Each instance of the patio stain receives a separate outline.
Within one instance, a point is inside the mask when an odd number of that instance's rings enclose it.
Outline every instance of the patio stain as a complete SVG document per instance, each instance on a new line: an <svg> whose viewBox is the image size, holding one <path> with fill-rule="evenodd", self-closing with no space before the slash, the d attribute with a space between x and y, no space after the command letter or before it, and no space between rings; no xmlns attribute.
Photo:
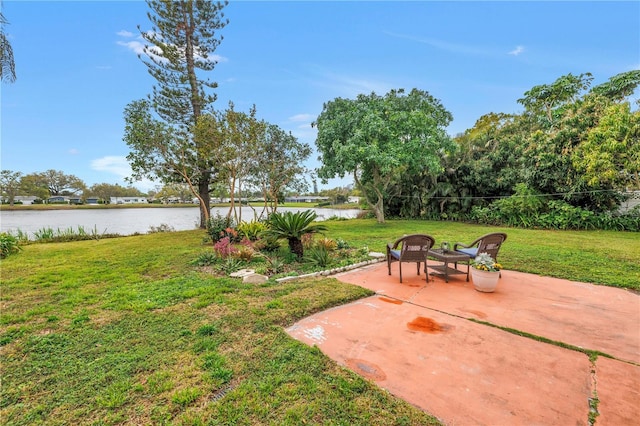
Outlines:
<svg viewBox="0 0 640 426"><path fill-rule="evenodd" d="M378 365L373 364L361 359L349 358L345 360L346 365L352 370L371 380L378 381L386 380L387 376L381 369Z"/></svg>
<svg viewBox="0 0 640 426"><path fill-rule="evenodd" d="M397 299L393 299L385 297L379 297L379 300L389 303L397 304L399 305L403 303L403 301Z"/></svg>
<svg viewBox="0 0 640 426"><path fill-rule="evenodd" d="M483 319L487 317L487 316L488 315L483 312L474 310L460 309L464 312L466 312L474 315L479 318L481 318Z"/></svg>
<svg viewBox="0 0 640 426"><path fill-rule="evenodd" d="M412 321L406 324L408 328L413 331L417 331L429 333L435 333L444 332L452 328L452 326L445 324L441 324L433 320L434 319L419 316Z"/></svg>

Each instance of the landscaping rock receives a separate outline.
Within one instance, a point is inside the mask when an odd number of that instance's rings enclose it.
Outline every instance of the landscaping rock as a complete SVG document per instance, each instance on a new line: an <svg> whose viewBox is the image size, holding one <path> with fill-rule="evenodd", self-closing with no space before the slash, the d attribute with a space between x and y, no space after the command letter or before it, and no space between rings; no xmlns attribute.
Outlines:
<svg viewBox="0 0 640 426"><path fill-rule="evenodd" d="M255 270L251 269L243 269L241 270L240 270L230 274L230 277L239 278L243 278L246 276L250 275L255 274Z"/></svg>
<svg viewBox="0 0 640 426"><path fill-rule="evenodd" d="M254 273L251 274L243 276L243 283L254 284L260 284L264 283L269 280L266 276Z"/></svg>

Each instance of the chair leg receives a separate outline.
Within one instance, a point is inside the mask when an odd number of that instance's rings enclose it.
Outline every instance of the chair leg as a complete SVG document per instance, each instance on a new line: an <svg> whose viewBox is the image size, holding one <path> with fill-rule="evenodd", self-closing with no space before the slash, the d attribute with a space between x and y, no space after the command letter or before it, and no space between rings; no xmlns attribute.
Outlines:
<svg viewBox="0 0 640 426"><path fill-rule="evenodd" d="M399 273L400 283L402 283L402 261L399 261Z"/></svg>
<svg viewBox="0 0 640 426"><path fill-rule="evenodd" d="M420 268L421 262L417 262L417 275L420 275Z"/></svg>

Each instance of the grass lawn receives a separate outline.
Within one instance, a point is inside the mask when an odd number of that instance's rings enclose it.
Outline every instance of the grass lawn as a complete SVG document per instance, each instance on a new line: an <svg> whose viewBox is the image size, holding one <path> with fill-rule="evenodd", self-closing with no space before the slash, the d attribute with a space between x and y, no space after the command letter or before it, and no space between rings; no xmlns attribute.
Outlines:
<svg viewBox="0 0 640 426"><path fill-rule="evenodd" d="M310 314L369 295L370 291L327 278L248 286L234 279L214 277L189 264L203 251L203 231L185 231L89 241L26 245L22 252L1 261L2 287L0 301L1 385L0 416L4 424L191 424L314 424L409 425L438 424L436 420L331 361L319 351L289 338L283 328ZM441 240L470 242L479 235L499 229L510 235L500 253L500 261L506 268L639 290L640 274L640 237L636 234L609 232L558 232L491 228L454 223L414 221L391 221L381 226L370 220L328 221L327 237L344 239L353 246L366 246L375 251L384 251L385 244L406 233L427 233Z"/></svg>

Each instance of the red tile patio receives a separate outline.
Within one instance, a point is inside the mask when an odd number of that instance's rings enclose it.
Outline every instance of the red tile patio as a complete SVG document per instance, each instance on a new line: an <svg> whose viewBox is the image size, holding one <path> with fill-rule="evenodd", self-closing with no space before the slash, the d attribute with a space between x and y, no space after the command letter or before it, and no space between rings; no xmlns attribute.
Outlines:
<svg viewBox="0 0 640 426"><path fill-rule="evenodd" d="M504 270L495 293L479 293L461 274L450 278L448 283L437 277L418 276L412 264L403 269L403 284L399 283L397 262L393 264L391 277L387 272L387 266L384 262L335 276L338 280L374 290L376 295L308 317L287 329L290 335L310 345L316 345L327 355L340 364L373 381L393 394L430 413L449 425L589 425L590 399L597 394L599 415L595 425L637 425L640 415L640 296L625 290ZM561 345L605 353L592 362L587 354ZM524 337L498 327L524 332ZM545 342L529 336L540 336Z"/></svg>

